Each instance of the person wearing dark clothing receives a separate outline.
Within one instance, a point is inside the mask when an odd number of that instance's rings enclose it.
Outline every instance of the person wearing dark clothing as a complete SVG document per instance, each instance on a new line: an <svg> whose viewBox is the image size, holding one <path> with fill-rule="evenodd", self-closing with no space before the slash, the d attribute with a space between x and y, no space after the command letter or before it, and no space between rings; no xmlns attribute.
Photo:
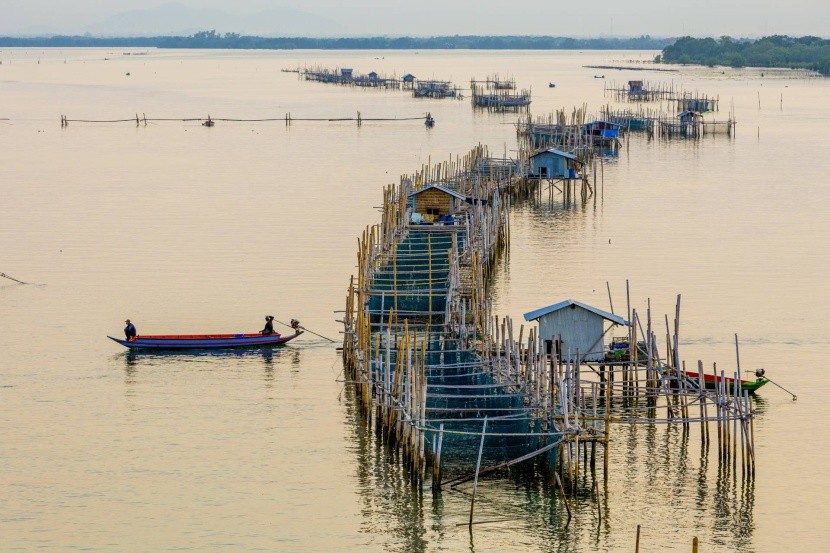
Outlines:
<svg viewBox="0 0 830 553"><path fill-rule="evenodd" d="M127 341L132 341L137 335L137 331L135 326L131 323L128 318L125 322L127 326L124 329L125 336Z"/></svg>
<svg viewBox="0 0 830 553"><path fill-rule="evenodd" d="M269 335L274 334L273 321L273 316L265 316L266 322L265 326L261 332L261 334L265 335Z"/></svg>

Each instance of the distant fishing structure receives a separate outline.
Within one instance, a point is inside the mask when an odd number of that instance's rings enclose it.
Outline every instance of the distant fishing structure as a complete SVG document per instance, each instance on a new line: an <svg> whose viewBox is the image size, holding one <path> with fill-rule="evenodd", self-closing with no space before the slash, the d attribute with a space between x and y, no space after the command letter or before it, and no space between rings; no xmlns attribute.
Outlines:
<svg viewBox="0 0 830 553"><path fill-rule="evenodd" d="M614 156L621 145L625 134L622 124L596 117L588 113L587 104L582 106L575 107L569 113L562 109L548 115L534 117L530 114L516 122L519 144L526 149L555 148L575 154L585 161L596 155Z"/></svg>
<svg viewBox="0 0 830 553"><path fill-rule="evenodd" d="M403 81L396 76L379 75L378 73L373 71L365 75L354 73L353 69L349 68L338 68L332 69L321 67L297 69L298 76L305 80L330 84L368 88L399 90L403 89Z"/></svg>
<svg viewBox="0 0 830 553"><path fill-rule="evenodd" d="M470 82L472 97L472 105L477 108L483 108L494 111L517 111L527 109L531 102L531 92L529 88L516 92L516 86L515 79L511 78L502 79L497 75L487 77L484 81L476 81L474 77Z"/></svg>
<svg viewBox="0 0 830 553"><path fill-rule="evenodd" d="M733 111L729 112L727 119L719 120L707 118L703 113L691 110L684 110L675 115L658 109L646 108L639 106L636 110L626 109L614 109L610 105L600 108L600 118L620 124L625 132L644 132L651 137L658 135L664 138L701 138L707 135L723 135L734 136L737 123Z"/></svg>
<svg viewBox="0 0 830 553"><path fill-rule="evenodd" d="M401 77L381 75L373 71L365 75L355 73L352 68L329 68L319 67L307 68L283 69L284 72L293 72L298 74L298 78L308 81L357 87L379 89L410 91L415 98L434 98L438 99L449 98L462 98L461 89L450 81L417 79L414 75L407 73Z"/></svg>
<svg viewBox="0 0 830 553"><path fill-rule="evenodd" d="M408 117L364 117L359 110L354 117L335 117L323 118L295 117L289 112L282 117L262 118L219 118L208 115L204 117L163 118L157 117L148 117L144 114L137 114L133 117L122 119L99 120L91 119L71 119L65 115L61 115L61 127L66 128L71 123L94 123L98 124L111 123L133 123L137 126L145 126L149 123L158 122L195 122L207 127L212 127L218 122L240 122L244 123L283 122L287 127L296 122L356 122L359 127L365 122L390 122L425 121L431 119L430 114Z"/></svg>

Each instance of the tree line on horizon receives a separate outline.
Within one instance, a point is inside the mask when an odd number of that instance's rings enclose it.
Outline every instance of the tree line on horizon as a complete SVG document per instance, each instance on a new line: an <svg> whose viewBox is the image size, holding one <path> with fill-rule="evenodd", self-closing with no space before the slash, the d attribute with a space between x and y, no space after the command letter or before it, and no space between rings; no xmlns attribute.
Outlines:
<svg viewBox="0 0 830 553"><path fill-rule="evenodd" d="M243 35L236 33L221 33L211 30L198 32L188 36L124 37L66 36L32 37L0 37L0 47L141 47L174 48L261 49L324 49L328 50L367 49L381 50L392 49L518 49L526 50L575 49L616 49L659 50L672 42L672 38L655 38L647 35L629 38L580 38L545 36L478 36L464 35L425 37L351 37L329 38L295 37L267 37Z"/></svg>
<svg viewBox="0 0 830 553"><path fill-rule="evenodd" d="M695 38L686 36L663 48L662 53L656 60L667 63L696 64L711 66L719 65L734 67L772 67L816 70L823 75L830 76L830 40L813 36L793 37L781 35L773 35L754 40L733 38L726 36L718 38Z"/></svg>
<svg viewBox="0 0 830 553"><path fill-rule="evenodd" d="M652 37L648 35L626 38L585 38L513 35L495 36L460 35L428 37L350 37L328 38L298 37L267 37L225 33L210 30L197 32L188 36L122 37L66 36L62 35L43 37L0 37L0 47L106 47L251 49L399 50L418 49L561 50L597 49L620 50L663 50L654 60L665 63L736 66L771 67L809 69L830 76L830 40L813 36L793 37L782 35L774 35L756 39L737 39L726 36L718 38L696 38L688 36L677 39Z"/></svg>

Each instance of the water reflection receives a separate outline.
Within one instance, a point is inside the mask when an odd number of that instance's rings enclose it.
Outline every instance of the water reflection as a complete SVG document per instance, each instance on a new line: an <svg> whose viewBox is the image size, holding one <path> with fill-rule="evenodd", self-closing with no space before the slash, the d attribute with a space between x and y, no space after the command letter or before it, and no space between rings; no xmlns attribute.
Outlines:
<svg viewBox="0 0 830 553"><path fill-rule="evenodd" d="M248 349L227 349L179 351L171 350L165 351L139 350L131 349L116 355L123 359L125 375L125 383L131 385L136 383L139 369L143 367L149 367L168 366L172 368L185 368L192 365L217 364L223 366L227 361L242 362L246 365L262 360L265 382L273 383L274 377L274 366L276 362L287 362L293 372L299 370L301 363L301 356L300 349L280 347L264 347Z"/></svg>
<svg viewBox="0 0 830 553"><path fill-rule="evenodd" d="M345 397L363 515L362 532L392 551L423 551L434 548L511 551L535 549L558 551L626 549L637 524L643 524L643 540L655 544L668 539L667 545L690 541L694 535L732 550L754 551L754 481L734 469L732 462L712 462L716 450L702 441L699 451L691 442L701 439L695 427L686 429L681 425L615 426L612 434L611 461L607 481L602 473L602 462L595 473L587 469L580 474L575 492L567 497L573 515L570 520L546 465L533 463L479 480L473 529L469 529L470 484L431 493L427 483L414 483L398 450L389 447L364 417L351 386L346 388ZM656 534L651 521L669 518L678 522L673 532Z"/></svg>
<svg viewBox="0 0 830 553"><path fill-rule="evenodd" d="M424 552L428 543L424 509L424 490L411 479L397 450L386 446L379 435L366 425L357 403L353 387L347 386L343 393L347 405L355 452L359 460L357 464L357 480L363 506L364 518L360 532L369 535L372 541L382 537L392 536L393 540L388 545L389 551ZM441 534L443 527L441 520L443 510L440 502L432 505L433 524L429 532Z"/></svg>

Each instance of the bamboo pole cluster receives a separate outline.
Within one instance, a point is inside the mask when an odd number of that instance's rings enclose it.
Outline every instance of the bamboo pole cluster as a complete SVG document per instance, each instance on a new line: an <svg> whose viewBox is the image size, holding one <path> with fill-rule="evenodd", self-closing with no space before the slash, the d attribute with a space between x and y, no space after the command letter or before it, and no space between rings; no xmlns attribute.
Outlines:
<svg viewBox="0 0 830 553"><path fill-rule="evenodd" d="M496 76L488 78L483 82L472 79L470 84L471 88L471 98L473 107L484 108L493 111L519 111L528 109L531 102L531 89L516 90L515 79L501 80Z"/></svg>
<svg viewBox="0 0 830 553"><path fill-rule="evenodd" d="M433 164L431 160L411 175L402 177L398 185L384 187L381 222L365 229L358 241L358 270L350 279L346 302L343 353L348 378L357 385L364 412L389 443L401 447L415 477L424 477L427 458L433 460L433 483L440 486L442 440L446 432L440 424L431 430L432 443L427 443L428 421L426 407L429 374L436 375L458 364L433 362L434 355L473 354L489 310L485 291L493 263L509 241L509 198L516 168L515 161L490 156L488 149L479 145L466 155ZM454 225L422 227L411 223L411 194L435 183L471 199L457 208ZM482 367L481 359L471 358L469 365Z"/></svg>
<svg viewBox="0 0 830 553"><path fill-rule="evenodd" d="M493 315L487 291L494 263L509 244L511 199L540 183L527 183L527 158L494 157L481 144L463 156L428 163L384 188L380 222L366 228L358 239L357 270L349 281L344 322L343 358L349 383L354 383L365 420L391 445L401 450L412 477L420 481L431 474L433 488L478 481L478 476L537 458L552 475L564 498L575 492L580 474L596 474L598 447L602 446L604 476L608 477L612 424L678 424L686 434L694 423L699 423L702 443L709 444L710 422L716 426L720 462L740 462L745 474L753 476L755 464L753 410L748 393L740 386L740 361L732 381L721 371L713 391L707 389L700 360L696 376L690 376L680 354L680 295L677 299L673 325L665 314L665 340L653 318L649 299L643 315L632 306L626 282L627 356L595 355L609 329L586 351L560 351L561 337L540 336L536 328L514 330L512 320ZM413 222L414 193L436 184L467 199L457 205L452 224L423 226ZM534 445L517 457L484 455L495 442L528 438ZM445 456L456 458L469 448L465 462L476 471L444 482ZM585 110L574 110L569 121L561 111L556 122L569 125L584 118ZM476 436L478 452L458 443ZM482 408L488 401L500 407Z"/></svg>

